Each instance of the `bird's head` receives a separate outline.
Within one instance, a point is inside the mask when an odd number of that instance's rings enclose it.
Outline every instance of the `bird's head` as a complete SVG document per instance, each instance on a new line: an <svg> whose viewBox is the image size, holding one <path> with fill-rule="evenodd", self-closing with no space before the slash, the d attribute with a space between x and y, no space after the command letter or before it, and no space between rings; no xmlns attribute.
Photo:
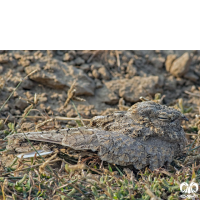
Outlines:
<svg viewBox="0 0 200 200"><path fill-rule="evenodd" d="M185 134L181 126L181 122L184 120L188 121L188 119L179 111L173 108L165 106L166 105L161 105L152 101L145 101L143 102L137 103L132 106L128 111L129 116L136 122L147 127L150 127L156 134L157 135L163 136L165 137L166 136L171 139L178 140L178 137L180 140L180 137L185 137Z"/></svg>
<svg viewBox="0 0 200 200"><path fill-rule="evenodd" d="M177 125L181 123L184 120L188 121L188 119L179 111L173 108L165 106L166 105L161 105L152 101L145 101L143 102L137 103L132 106L128 111L134 118L134 120L141 122L143 121L146 122L150 122L152 125L157 126L165 126L172 125L172 126L176 124Z"/></svg>

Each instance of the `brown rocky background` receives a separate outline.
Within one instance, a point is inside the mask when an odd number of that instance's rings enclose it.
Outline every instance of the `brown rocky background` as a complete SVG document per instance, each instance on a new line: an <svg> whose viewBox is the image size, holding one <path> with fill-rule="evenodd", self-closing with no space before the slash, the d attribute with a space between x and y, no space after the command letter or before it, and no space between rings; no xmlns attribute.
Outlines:
<svg viewBox="0 0 200 200"><path fill-rule="evenodd" d="M17 122L23 114L25 109L34 102L34 95L37 103L28 115L36 117L34 118L26 118L24 122L36 123L57 116L71 118L77 117L77 113L74 107L71 103L64 108L64 104L68 96L67 91L75 80L76 96L87 100L83 102L73 101L80 115L85 119L90 119L94 116L117 109L122 109L119 105L130 106L139 101L140 95L149 99L154 99L155 93L160 93L163 98L163 104L170 105L175 105L181 99L183 99L184 105L188 108L192 106L193 111L190 115L190 119L195 119L195 114L199 114L198 109L200 105L200 51L193 50L188 51L168 50L162 51L158 50L146 51L140 51L136 50L130 51L91 51L87 50L79 51L70 50L46 51L4 51L0 50L0 108L13 91L15 92L2 109L0 113L0 119L6 120L6 122ZM76 126L76 121L72 120L58 120L59 125L64 125ZM15 90L16 86L22 81L21 85ZM43 115L44 119L35 118ZM31 75L29 74L35 70L36 72ZM25 127L30 128L27 123ZM30 76L23 80L28 75Z"/></svg>

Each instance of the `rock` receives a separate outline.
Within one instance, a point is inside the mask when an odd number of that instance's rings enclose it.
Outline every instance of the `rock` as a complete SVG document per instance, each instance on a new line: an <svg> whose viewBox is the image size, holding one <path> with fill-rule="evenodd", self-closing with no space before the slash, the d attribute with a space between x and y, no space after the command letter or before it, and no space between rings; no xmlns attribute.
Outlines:
<svg viewBox="0 0 200 200"><path fill-rule="evenodd" d="M24 67L22 66L20 66L17 68L18 72L22 73L23 71L24 73Z"/></svg>
<svg viewBox="0 0 200 200"><path fill-rule="evenodd" d="M91 65L91 70L98 69L102 67L105 67L100 63L96 63L96 62Z"/></svg>
<svg viewBox="0 0 200 200"><path fill-rule="evenodd" d="M193 85L190 90L191 92L195 92L196 91L196 87L197 86Z"/></svg>
<svg viewBox="0 0 200 200"><path fill-rule="evenodd" d="M21 99L17 99L15 105L15 107L21 110L22 111L29 105L25 100Z"/></svg>
<svg viewBox="0 0 200 200"><path fill-rule="evenodd" d="M126 51L122 51L122 55L123 55L129 59L133 58L133 51L127 50ZM120 55L120 57L121 57L121 56Z"/></svg>
<svg viewBox="0 0 200 200"><path fill-rule="evenodd" d="M94 69L92 72L93 77L97 79L100 77L100 74L99 74L97 69Z"/></svg>
<svg viewBox="0 0 200 200"><path fill-rule="evenodd" d="M93 76L91 72L88 72L88 76L92 78L93 78Z"/></svg>
<svg viewBox="0 0 200 200"><path fill-rule="evenodd" d="M77 115L76 111L73 109L69 110L67 113L67 117L76 117Z"/></svg>
<svg viewBox="0 0 200 200"><path fill-rule="evenodd" d="M13 68L17 67L18 66L18 62L16 60L12 59L9 64L10 67Z"/></svg>
<svg viewBox="0 0 200 200"><path fill-rule="evenodd" d="M84 105L78 104L77 107L77 109L80 115L84 118L91 118L91 110L95 109L94 108L94 105Z"/></svg>
<svg viewBox="0 0 200 200"><path fill-rule="evenodd" d="M77 125L76 122L77 121L72 120L70 121L68 121L68 125L73 127Z"/></svg>
<svg viewBox="0 0 200 200"><path fill-rule="evenodd" d="M30 131L32 127L33 129L35 125L36 124L28 122L24 122L21 126L21 130L26 131Z"/></svg>
<svg viewBox="0 0 200 200"><path fill-rule="evenodd" d="M137 71L136 67L133 65L129 64L127 67L126 73L127 72L129 77L130 78L136 75Z"/></svg>
<svg viewBox="0 0 200 200"><path fill-rule="evenodd" d="M106 84L101 88L96 90L96 98L100 100L100 101L105 103L107 104L114 105L118 103L119 99L118 95L116 95L113 91L108 88Z"/></svg>
<svg viewBox="0 0 200 200"><path fill-rule="evenodd" d="M69 61L67 64L70 65L75 65L75 64L74 60Z"/></svg>
<svg viewBox="0 0 200 200"><path fill-rule="evenodd" d="M159 50L155 50L155 51L156 54L160 54L162 52Z"/></svg>
<svg viewBox="0 0 200 200"><path fill-rule="evenodd" d="M126 63L122 63L122 64L119 69L121 69L119 71L123 73L125 73L125 71L127 67L128 64Z"/></svg>
<svg viewBox="0 0 200 200"><path fill-rule="evenodd" d="M15 85L13 86L17 86L18 85L20 81L22 81L23 78L21 73L18 72L14 74L16 75L12 77L10 81L13 81L11 82Z"/></svg>
<svg viewBox="0 0 200 200"><path fill-rule="evenodd" d="M191 64L192 66L197 65L198 65L199 61L199 59L198 55L194 55L192 58Z"/></svg>
<svg viewBox="0 0 200 200"><path fill-rule="evenodd" d="M137 67L140 68L144 67L145 63L145 59L141 58L137 58L137 60L136 58L134 62Z"/></svg>
<svg viewBox="0 0 200 200"><path fill-rule="evenodd" d="M86 64L84 64L80 66L80 70L81 69L86 72L88 72L90 69L90 65Z"/></svg>
<svg viewBox="0 0 200 200"><path fill-rule="evenodd" d="M1 63L5 65L3 66L6 68L13 68L17 66L17 62L10 54L8 55L7 53L5 54L0 55L0 65Z"/></svg>
<svg viewBox="0 0 200 200"><path fill-rule="evenodd" d="M128 62L129 58L127 56L123 55L121 57L122 62Z"/></svg>
<svg viewBox="0 0 200 200"><path fill-rule="evenodd" d="M199 78L193 71L191 71L187 72L184 76L184 78L188 79L189 80L195 82L197 82Z"/></svg>
<svg viewBox="0 0 200 200"><path fill-rule="evenodd" d="M185 84L185 86L192 86L194 84L189 80L187 80ZM186 90L187 90L187 89L186 88Z"/></svg>
<svg viewBox="0 0 200 200"><path fill-rule="evenodd" d="M175 54L179 56L177 57L179 57L186 53L193 54L195 54L196 50L174 50Z"/></svg>
<svg viewBox="0 0 200 200"><path fill-rule="evenodd" d="M63 57L63 61L70 61L72 58L70 54L69 53L65 53Z"/></svg>
<svg viewBox="0 0 200 200"><path fill-rule="evenodd" d="M168 55L165 63L166 71L170 72L171 67L173 62L177 57L177 55L173 54L169 54L171 55Z"/></svg>
<svg viewBox="0 0 200 200"><path fill-rule="evenodd" d="M163 84L163 81L160 80L158 76L155 76L143 77L136 76L131 79L124 81L119 90L119 96L123 98L125 100L134 103L134 102L138 102L140 97L142 96L145 97L149 95L154 95L158 92L162 92L161 86L162 88Z"/></svg>
<svg viewBox="0 0 200 200"><path fill-rule="evenodd" d="M23 89L32 89L34 85L33 81L29 80L30 79L25 79L22 83L21 85Z"/></svg>
<svg viewBox="0 0 200 200"><path fill-rule="evenodd" d="M46 109L46 105L44 103L40 103L39 106L41 110L45 111Z"/></svg>
<svg viewBox="0 0 200 200"><path fill-rule="evenodd" d="M139 101L140 96L144 96L145 97L149 95L153 95L157 93L158 92L162 92L163 80L157 76L153 76L145 77L134 76L133 78L128 80L126 79L110 80L112 81L105 82L104 86L96 91L97 94L99 99L103 102L114 105L118 103L119 99L119 97L121 97L125 100L133 103Z"/></svg>
<svg viewBox="0 0 200 200"><path fill-rule="evenodd" d="M103 87L103 85L99 79L95 79L96 89Z"/></svg>
<svg viewBox="0 0 200 200"><path fill-rule="evenodd" d="M79 65L77 66L84 64L85 62L81 57L77 57L74 61L76 65Z"/></svg>
<svg viewBox="0 0 200 200"><path fill-rule="evenodd" d="M151 62L156 68L161 69L162 69L163 66L165 61L165 58L161 57L153 57L151 60Z"/></svg>
<svg viewBox="0 0 200 200"><path fill-rule="evenodd" d="M94 95L94 91L95 85L93 80L86 75L83 71L83 70L75 68L75 67L67 65L66 63L59 61L56 59L51 59L44 57L34 64L25 68L25 72L28 74L32 72L32 71L36 69L40 70L36 72L29 77L30 79L42 84L51 88L68 90L74 81L75 80L76 80L76 84L75 86L77 95Z"/></svg>
<svg viewBox="0 0 200 200"><path fill-rule="evenodd" d="M3 108L0 110L3 112L9 111L10 109L9 105L7 104L5 104Z"/></svg>
<svg viewBox="0 0 200 200"><path fill-rule="evenodd" d="M2 68L4 67L0 65L0 75L2 73L4 68Z"/></svg>
<svg viewBox="0 0 200 200"><path fill-rule="evenodd" d="M88 60L90 59L91 55L92 54L87 53L89 54L85 53L82 54L81 52L81 58L89 63Z"/></svg>
<svg viewBox="0 0 200 200"><path fill-rule="evenodd" d="M143 54L144 56L143 51L139 50L134 50L134 54L138 56L143 56Z"/></svg>
<svg viewBox="0 0 200 200"><path fill-rule="evenodd" d="M110 73L108 71L105 67L102 67L98 69L98 73L99 73L102 79L109 80L110 78Z"/></svg>
<svg viewBox="0 0 200 200"><path fill-rule="evenodd" d="M176 88L177 84L176 80L172 75L168 77L167 77L164 84L165 88L165 89L170 90L174 90Z"/></svg>
<svg viewBox="0 0 200 200"><path fill-rule="evenodd" d="M47 56L51 58L54 56L54 51L52 50L47 50Z"/></svg>
<svg viewBox="0 0 200 200"><path fill-rule="evenodd" d="M38 51L34 52L33 56L34 54L34 59L36 60L42 58L43 57L43 53L41 51Z"/></svg>
<svg viewBox="0 0 200 200"><path fill-rule="evenodd" d="M123 83L122 83L125 79L121 80L112 80L104 83L103 87L99 89L96 90L96 97L98 100L107 104L113 105L118 103L119 99L119 89Z"/></svg>
<svg viewBox="0 0 200 200"><path fill-rule="evenodd" d="M0 63L8 63L10 61L8 56L6 54L2 54L1 56L0 54Z"/></svg>
<svg viewBox="0 0 200 200"><path fill-rule="evenodd" d="M45 103L48 101L48 96L47 98L46 93L42 93L41 95L38 95L38 98L40 102Z"/></svg>
<svg viewBox="0 0 200 200"><path fill-rule="evenodd" d="M19 110L14 109L15 111L15 115L21 115L21 111Z"/></svg>
<svg viewBox="0 0 200 200"><path fill-rule="evenodd" d="M170 73L175 76L177 77L181 77L185 75L189 69L190 64L191 60L191 58L188 52L185 53L180 57L175 60L172 64L171 68L170 69Z"/></svg>
<svg viewBox="0 0 200 200"><path fill-rule="evenodd" d="M75 59L76 57L76 51L72 50L68 51L69 55L70 53L71 59Z"/></svg>
<svg viewBox="0 0 200 200"><path fill-rule="evenodd" d="M118 96L119 96L119 90L122 86L122 85L126 84L124 83L130 80L124 79L115 79L117 80L112 80L105 83L106 87L111 91Z"/></svg>
<svg viewBox="0 0 200 200"><path fill-rule="evenodd" d="M18 65L25 67L30 65L32 63L27 59L23 58L18 61Z"/></svg>
<svg viewBox="0 0 200 200"><path fill-rule="evenodd" d="M57 50L56 53L57 55L62 56L63 56L64 52L61 50Z"/></svg>
<svg viewBox="0 0 200 200"><path fill-rule="evenodd" d="M180 77L176 78L177 85L183 86L186 82L187 81L183 78L178 78Z"/></svg>
<svg viewBox="0 0 200 200"><path fill-rule="evenodd" d="M116 62L116 58L114 56L110 56L108 59L108 63L110 67L113 67L114 66Z"/></svg>
<svg viewBox="0 0 200 200"><path fill-rule="evenodd" d="M24 55L19 52L14 52L13 55L14 58L18 60L19 59L21 59Z"/></svg>

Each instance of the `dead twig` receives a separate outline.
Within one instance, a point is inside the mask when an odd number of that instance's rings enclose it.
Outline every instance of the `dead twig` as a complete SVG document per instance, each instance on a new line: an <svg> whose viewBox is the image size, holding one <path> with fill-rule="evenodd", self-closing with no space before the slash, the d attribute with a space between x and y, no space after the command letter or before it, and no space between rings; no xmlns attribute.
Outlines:
<svg viewBox="0 0 200 200"><path fill-rule="evenodd" d="M73 101L74 100L81 101L85 101L84 99L77 97L76 98L75 92L76 94L75 85L76 81L75 80L68 91L68 97L64 104L64 108L66 108L70 101L71 101L74 107L74 108L76 111L83 125L84 127L85 125L76 107Z"/></svg>
<svg viewBox="0 0 200 200"><path fill-rule="evenodd" d="M188 91L185 91L185 93L190 95L193 96L200 97L200 94L192 93Z"/></svg>
<svg viewBox="0 0 200 200"><path fill-rule="evenodd" d="M97 50L93 52L93 53L87 61L87 63L90 63L95 56L97 55L100 50Z"/></svg>
<svg viewBox="0 0 200 200"><path fill-rule="evenodd" d="M66 108L70 101L71 100L84 101L86 100L78 97L77 97L75 93L76 93L76 91L75 87L76 81L74 81L71 86L69 90L68 91L68 97L64 104L64 108Z"/></svg>
<svg viewBox="0 0 200 200"><path fill-rule="evenodd" d="M48 164L49 166L50 161L56 157L58 155L56 154L55 154L49 158L40 166L39 167L39 171L41 174L45 174L45 168Z"/></svg>
<svg viewBox="0 0 200 200"><path fill-rule="evenodd" d="M151 198L151 200L160 200L160 198L156 197L154 193L145 185L144 184L144 189L145 187L146 192Z"/></svg>
<svg viewBox="0 0 200 200"><path fill-rule="evenodd" d="M117 60L117 65L119 69L120 67L120 59L118 50L115 51L115 52Z"/></svg>
<svg viewBox="0 0 200 200"><path fill-rule="evenodd" d="M53 121L55 119L52 118L47 120L46 120L36 125L35 129L36 129L37 132L38 130L38 128L44 125L49 122Z"/></svg>

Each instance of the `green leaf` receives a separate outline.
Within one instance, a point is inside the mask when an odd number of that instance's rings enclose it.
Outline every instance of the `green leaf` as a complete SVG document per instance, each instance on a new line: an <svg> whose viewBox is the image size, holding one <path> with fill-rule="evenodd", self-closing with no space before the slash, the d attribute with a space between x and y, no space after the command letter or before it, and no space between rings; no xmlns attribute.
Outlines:
<svg viewBox="0 0 200 200"><path fill-rule="evenodd" d="M110 172L113 172L112 168L108 162L108 167Z"/></svg>

